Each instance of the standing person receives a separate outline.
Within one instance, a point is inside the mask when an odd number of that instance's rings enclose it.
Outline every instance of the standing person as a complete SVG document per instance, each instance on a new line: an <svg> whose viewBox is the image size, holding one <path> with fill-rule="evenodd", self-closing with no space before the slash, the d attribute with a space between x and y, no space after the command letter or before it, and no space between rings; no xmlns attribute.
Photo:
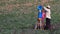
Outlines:
<svg viewBox="0 0 60 34"><path fill-rule="evenodd" d="M38 28L36 29L40 28L38 29L43 29L43 27L42 23L43 25L42 21L43 20L44 20L44 18L45 17L43 16L42 15L42 9L44 13L43 6L45 4L46 0L41 0L41 4L37 6L38 12L38 22L35 27L35 29ZM42 17L43 18L43 19L42 18Z"/></svg>
<svg viewBox="0 0 60 34"><path fill-rule="evenodd" d="M43 8L46 10L46 25L45 29L51 29L51 14L50 5L49 5L46 7Z"/></svg>
<svg viewBox="0 0 60 34"><path fill-rule="evenodd" d="M38 21L35 27L35 29L40 29L41 28L42 30L42 21L41 23L42 19L42 9L43 9L42 5L38 5L37 7L38 11L38 20L37 18Z"/></svg>
<svg viewBox="0 0 60 34"><path fill-rule="evenodd" d="M46 12L43 7L42 14L42 22L43 30L45 26L45 22L44 21L46 16Z"/></svg>

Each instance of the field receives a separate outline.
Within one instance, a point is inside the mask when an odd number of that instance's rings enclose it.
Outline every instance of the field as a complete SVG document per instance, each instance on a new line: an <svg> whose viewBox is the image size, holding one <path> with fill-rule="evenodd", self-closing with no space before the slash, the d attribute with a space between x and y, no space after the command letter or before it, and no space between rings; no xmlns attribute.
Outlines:
<svg viewBox="0 0 60 34"><path fill-rule="evenodd" d="M60 10L60 0L54 0L49 3L51 6L51 15L52 19L51 20L51 24L55 26L57 28L51 31L47 30L45 31L37 30L33 30L32 28L36 22L37 20L37 16L38 10L37 12L36 6L39 4L40 0L38 2L38 4L34 4L37 2L34 0L0 0L0 34L60 34L60 12L59 14Z"/></svg>

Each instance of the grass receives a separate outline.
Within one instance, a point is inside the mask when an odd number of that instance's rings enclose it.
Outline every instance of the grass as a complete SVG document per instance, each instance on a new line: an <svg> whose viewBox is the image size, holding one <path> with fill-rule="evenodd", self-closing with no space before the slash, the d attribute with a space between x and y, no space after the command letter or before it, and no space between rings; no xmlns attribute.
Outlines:
<svg viewBox="0 0 60 34"><path fill-rule="evenodd" d="M22 34L22 32L25 32L23 34L28 34L26 33L31 34L29 33L34 34L41 34L39 33L44 34L53 34L51 33L56 34L60 34L60 28L56 30L54 30L50 32L49 30L47 31L33 30L29 28L33 28L31 27L36 23L37 19L37 12L38 12L35 5L33 0L25 0L27 1L23 0L4 0L6 1L2 0L0 2L0 34ZM59 14L60 11L60 7L59 9L60 5L60 3L59 5L60 1L58 0L57 1L55 0L54 1L50 3L51 7L51 12L52 20L51 21L53 25L59 23L60 21L60 12ZM30 5L28 5L29 3L33 3ZM27 5L25 5L26 3ZM23 28L24 28L24 29L23 30ZM29 32L29 30L30 30L30 31Z"/></svg>

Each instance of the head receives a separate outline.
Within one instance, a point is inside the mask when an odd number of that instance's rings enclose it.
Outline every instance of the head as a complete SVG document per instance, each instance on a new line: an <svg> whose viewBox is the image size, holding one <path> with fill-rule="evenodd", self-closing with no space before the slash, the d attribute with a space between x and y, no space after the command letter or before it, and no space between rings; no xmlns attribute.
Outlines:
<svg viewBox="0 0 60 34"><path fill-rule="evenodd" d="M45 11L43 7L42 12L46 12Z"/></svg>
<svg viewBox="0 0 60 34"><path fill-rule="evenodd" d="M50 5L48 5L47 8L50 9Z"/></svg>

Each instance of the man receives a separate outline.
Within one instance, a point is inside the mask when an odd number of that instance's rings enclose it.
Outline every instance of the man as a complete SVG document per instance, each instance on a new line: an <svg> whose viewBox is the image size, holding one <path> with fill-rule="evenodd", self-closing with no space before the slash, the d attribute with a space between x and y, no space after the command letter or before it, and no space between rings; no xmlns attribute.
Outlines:
<svg viewBox="0 0 60 34"><path fill-rule="evenodd" d="M46 25L45 29L51 29L51 12L49 4L46 8L45 6L44 8L46 11Z"/></svg>

